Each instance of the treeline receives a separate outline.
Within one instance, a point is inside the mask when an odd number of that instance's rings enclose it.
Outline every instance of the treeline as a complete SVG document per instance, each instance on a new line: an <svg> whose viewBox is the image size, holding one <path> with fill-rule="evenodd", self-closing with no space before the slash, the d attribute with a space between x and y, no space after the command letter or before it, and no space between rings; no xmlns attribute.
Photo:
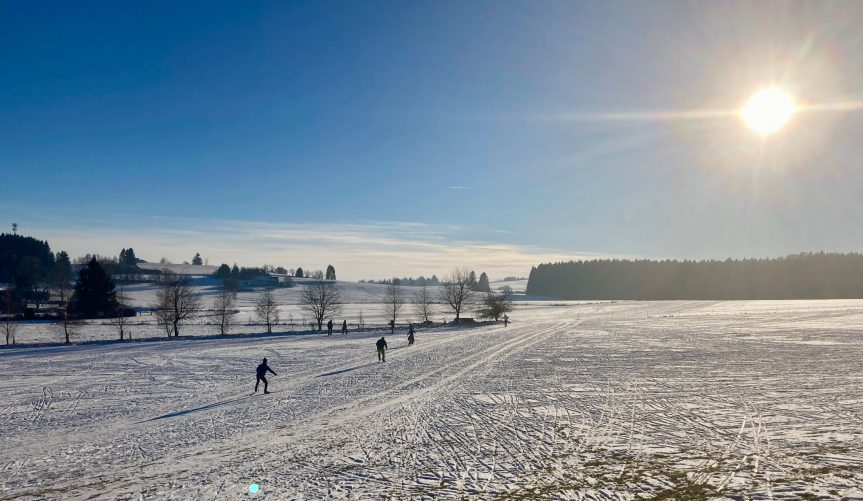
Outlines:
<svg viewBox="0 0 863 501"><path fill-rule="evenodd" d="M526 294L558 297L577 300L598 299L673 300L827 299L863 298L863 254L818 252L793 255L777 258L757 259L685 261L669 260L599 260L562 262L538 265L531 270Z"/></svg>
<svg viewBox="0 0 863 501"><path fill-rule="evenodd" d="M441 282L435 274L430 278L426 278L423 276L419 276L418 278L408 277L399 278L395 277L389 279L373 280L360 279L359 283L367 283L387 285L414 286L439 286Z"/></svg>
<svg viewBox="0 0 863 501"><path fill-rule="evenodd" d="M322 270L311 271L305 270L301 267L288 269L281 266L274 267L266 264L261 267L239 267L235 264L231 267L223 263L219 267L213 274L218 279L249 280L255 277L272 274L300 278L311 278L321 280L336 280L336 272L333 265L328 265L326 273Z"/></svg>
<svg viewBox="0 0 863 501"><path fill-rule="evenodd" d="M408 277L377 280L360 280L359 283L367 283L387 285L412 286L439 286L443 284L436 275L432 275L430 279L420 275L418 278ZM474 271L469 271L466 276L467 286L471 291L480 292L490 292L491 290L488 276L483 271L478 278Z"/></svg>

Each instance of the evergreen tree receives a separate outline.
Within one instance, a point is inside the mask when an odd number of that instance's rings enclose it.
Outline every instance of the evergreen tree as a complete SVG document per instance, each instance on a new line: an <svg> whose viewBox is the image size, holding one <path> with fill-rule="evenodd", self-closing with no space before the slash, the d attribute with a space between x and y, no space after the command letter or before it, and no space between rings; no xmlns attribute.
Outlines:
<svg viewBox="0 0 863 501"><path fill-rule="evenodd" d="M123 248L120 252L118 260L118 264L122 266L137 267L137 258L132 248Z"/></svg>
<svg viewBox="0 0 863 501"><path fill-rule="evenodd" d="M326 279L329 280L336 280L336 274L335 269L332 265L328 265L326 272Z"/></svg>
<svg viewBox="0 0 863 501"><path fill-rule="evenodd" d="M101 316L111 316L115 313L117 306L115 287L114 283L96 259L92 258L86 267L81 270L75 288L71 303L71 311L82 318L95 318Z"/></svg>
<svg viewBox="0 0 863 501"><path fill-rule="evenodd" d="M54 257L47 242L28 237L12 234L0 234L0 283L8 283L14 285L14 294L19 298L26 297L34 287L42 283L50 281L53 275Z"/></svg>
<svg viewBox="0 0 863 501"><path fill-rule="evenodd" d="M232 269L231 270L231 278L235 280L238 280L240 276L240 270L236 263L235 263Z"/></svg>
<svg viewBox="0 0 863 501"><path fill-rule="evenodd" d="M231 269L228 265L223 263L220 266L214 274L214 276L218 278L223 280L231 278L232 273Z"/></svg>
<svg viewBox="0 0 863 501"><path fill-rule="evenodd" d="M60 251L55 254L54 280L56 284L65 284L71 282L71 262L68 253L65 251Z"/></svg>
<svg viewBox="0 0 863 501"><path fill-rule="evenodd" d="M467 279L467 284L470 289L474 291L478 290L477 289L477 280L476 275L474 271L470 271L470 272Z"/></svg>
<svg viewBox="0 0 863 501"><path fill-rule="evenodd" d="M133 249L131 247L126 250L126 260L124 264L130 266L137 267L138 259Z"/></svg>
<svg viewBox="0 0 863 501"><path fill-rule="evenodd" d="M480 276L476 286L476 290L480 292L490 292L491 290L487 274L484 271Z"/></svg>
<svg viewBox="0 0 863 501"><path fill-rule="evenodd" d="M203 265L203 260L199 253L196 253L192 260L191 264L194 265L198 266Z"/></svg>
<svg viewBox="0 0 863 501"><path fill-rule="evenodd" d="M295 277L302 278L304 277L304 272L302 268L300 267L296 268Z"/></svg>

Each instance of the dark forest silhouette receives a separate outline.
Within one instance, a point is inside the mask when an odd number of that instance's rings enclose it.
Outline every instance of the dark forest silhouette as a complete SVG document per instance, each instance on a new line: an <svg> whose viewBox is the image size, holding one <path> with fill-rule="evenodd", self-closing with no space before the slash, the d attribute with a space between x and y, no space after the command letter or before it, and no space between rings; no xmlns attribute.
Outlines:
<svg viewBox="0 0 863 501"><path fill-rule="evenodd" d="M824 299L863 298L863 253L800 253L778 258L756 259L690 261L664 260L600 260L563 262L539 265L531 270L527 290L528 294L579 300L607 299L658 300L689 299L694 300L799 299Z"/></svg>

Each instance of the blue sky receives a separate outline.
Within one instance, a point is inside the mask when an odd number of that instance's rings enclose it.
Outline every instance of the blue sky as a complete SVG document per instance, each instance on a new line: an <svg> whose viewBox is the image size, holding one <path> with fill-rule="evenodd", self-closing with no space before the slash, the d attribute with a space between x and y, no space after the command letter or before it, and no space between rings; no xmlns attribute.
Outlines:
<svg viewBox="0 0 863 501"><path fill-rule="evenodd" d="M737 109L759 87L778 82L802 102L814 104L863 101L863 5L852 2L566 2L148 2L136 5L113 2L0 2L0 171L2 219L69 251L113 254L130 245L150 259L184 260L192 249L219 261L323 267L335 259L350 278L442 272L461 264L526 275L530 263L571 256L728 257L779 255L808 250L863 251L861 111L800 114L787 128L766 140L745 129L736 117L686 119L608 120L608 114ZM269 251L260 243L275 232L282 235ZM333 242L311 238L321 232L332 232Z"/></svg>

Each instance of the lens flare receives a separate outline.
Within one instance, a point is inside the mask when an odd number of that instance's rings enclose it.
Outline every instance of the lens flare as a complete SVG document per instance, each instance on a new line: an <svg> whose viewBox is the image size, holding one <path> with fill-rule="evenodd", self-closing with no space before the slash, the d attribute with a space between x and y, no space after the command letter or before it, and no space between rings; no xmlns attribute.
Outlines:
<svg viewBox="0 0 863 501"><path fill-rule="evenodd" d="M759 134L766 135L776 132L789 122L798 109L790 95L781 89L775 87L762 90L753 95L739 112L745 124Z"/></svg>

